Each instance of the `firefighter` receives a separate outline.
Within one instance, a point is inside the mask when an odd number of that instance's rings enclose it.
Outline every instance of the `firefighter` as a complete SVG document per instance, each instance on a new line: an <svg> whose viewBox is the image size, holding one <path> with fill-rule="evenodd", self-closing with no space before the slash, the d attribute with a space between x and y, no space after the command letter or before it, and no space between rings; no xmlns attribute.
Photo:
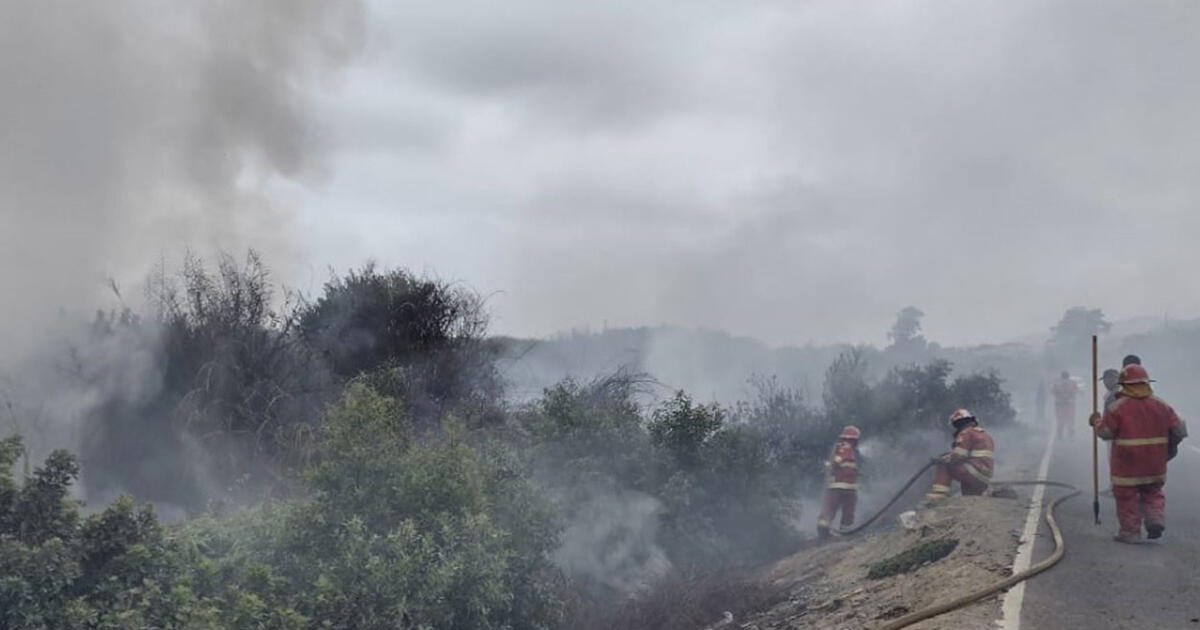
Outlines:
<svg viewBox="0 0 1200 630"><path fill-rule="evenodd" d="M1075 406L1076 398L1080 392L1078 384L1072 379L1067 371L1062 371L1060 380L1053 385L1052 392L1054 397L1057 426L1056 427L1056 436L1060 438L1074 436L1074 426L1071 419L1075 417Z"/></svg>
<svg viewBox="0 0 1200 630"><path fill-rule="evenodd" d="M1120 371L1111 368L1105 370L1101 378L1102 383L1105 387L1106 391L1103 404L1103 408L1106 410L1116 401L1119 395L1119 381Z"/></svg>
<svg viewBox="0 0 1200 630"><path fill-rule="evenodd" d="M1165 528L1165 496L1163 492L1168 460L1175 456L1180 441L1187 435L1186 426L1170 405L1154 395L1148 373L1141 365L1135 363L1124 366L1119 375L1120 393L1113 405L1107 408L1103 415L1093 414L1090 420L1099 437L1111 443L1110 460L1110 475L1120 529L1114 540L1124 543L1137 543L1141 540L1143 523L1149 539L1160 538Z"/></svg>
<svg viewBox="0 0 1200 630"><path fill-rule="evenodd" d="M1116 402L1120 395L1120 387L1119 383L1120 373L1117 369L1105 369L1101 380L1106 389L1103 405L1103 410L1106 411ZM1111 489L1107 489L1100 492L1100 495L1107 497L1113 496ZM1111 459L1112 444L1107 442L1108 455ZM1130 357L1126 357L1127 362ZM1124 363L1124 365L1129 365L1129 363Z"/></svg>
<svg viewBox="0 0 1200 630"><path fill-rule="evenodd" d="M831 522L839 510L841 514L840 525L843 530L853 525L857 498L858 460L857 446L861 433L857 427L849 425L843 428L829 458L825 463L827 484L823 499L823 507L817 523L818 538L824 539L829 537Z"/></svg>
<svg viewBox="0 0 1200 630"><path fill-rule="evenodd" d="M965 409L958 409L950 415L949 422L955 432L952 451L934 458L936 466L932 487L926 497L927 502L935 503L948 496L954 479L959 481L963 495L982 495L988 488L994 465L994 440L979 424L975 416Z"/></svg>

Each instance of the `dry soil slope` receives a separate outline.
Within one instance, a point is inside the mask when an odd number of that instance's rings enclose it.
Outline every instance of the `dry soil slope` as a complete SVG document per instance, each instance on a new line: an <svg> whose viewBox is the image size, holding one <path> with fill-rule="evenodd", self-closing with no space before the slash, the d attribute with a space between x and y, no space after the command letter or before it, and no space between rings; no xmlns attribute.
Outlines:
<svg viewBox="0 0 1200 630"><path fill-rule="evenodd" d="M764 570L759 577L770 589L789 594L786 600L763 612L734 621L726 627L761 630L790 629L815 629L828 630L873 628L903 614L950 600L1009 576L1029 501L1026 492L1018 500L987 497L955 497L939 507L920 512L917 525L912 531L899 528L861 538L841 540L793 555ZM878 579L867 579L868 566L925 542L945 538L959 539L960 543L948 556L904 574ZM964 630L993 628L999 613L999 596L993 596L960 610L911 626L923 630Z"/></svg>

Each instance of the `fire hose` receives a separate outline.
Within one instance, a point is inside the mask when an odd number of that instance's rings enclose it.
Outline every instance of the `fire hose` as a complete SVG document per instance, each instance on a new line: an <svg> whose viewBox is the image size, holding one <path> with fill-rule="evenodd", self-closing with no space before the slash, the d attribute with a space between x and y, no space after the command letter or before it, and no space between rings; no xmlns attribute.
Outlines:
<svg viewBox="0 0 1200 630"><path fill-rule="evenodd" d="M1053 536L1055 549L1049 556L1026 569L998 582L971 592L947 602L912 612L881 626L876 630L898 630L927 619L958 609L1009 588L1050 568L1060 561L1065 552L1065 544L1061 530L1054 516L1054 511L1059 503L1080 493L1077 487L1061 482L1045 480L1015 480L1011 481L991 481L993 486L1038 485L1051 486L1067 489L1072 492L1053 498L1045 507L1044 518ZM888 502L868 519L854 528L840 532L844 536L856 534L867 528L891 508L921 477L935 462L931 461L914 474Z"/></svg>

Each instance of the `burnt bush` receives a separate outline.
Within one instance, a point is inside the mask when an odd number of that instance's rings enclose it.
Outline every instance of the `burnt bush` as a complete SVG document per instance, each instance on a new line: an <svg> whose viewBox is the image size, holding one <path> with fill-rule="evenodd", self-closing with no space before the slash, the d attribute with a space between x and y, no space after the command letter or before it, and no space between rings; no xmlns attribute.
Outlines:
<svg viewBox="0 0 1200 630"><path fill-rule="evenodd" d="M826 431L832 435L844 424L856 424L871 436L887 436L926 430L945 431L945 419L955 408L967 408L976 414L984 424L1006 425L1016 417L1009 394L1003 389L1003 380L994 373L980 373L951 377L953 365L947 360L936 359L925 364L910 364L893 367L879 382L869 383L865 376L866 365L854 351L844 355L829 368L825 389Z"/></svg>
<svg viewBox="0 0 1200 630"><path fill-rule="evenodd" d="M401 269L382 271L371 263L327 282L320 297L304 309L299 330L307 345L324 359L332 371L343 380L370 373L377 374L372 386L404 399L414 418L420 422L434 422L449 410L482 421L497 421L502 386L494 364L499 352L498 344L485 338L488 320L479 296L461 287L432 279L419 277Z"/></svg>
<svg viewBox="0 0 1200 630"><path fill-rule="evenodd" d="M241 263L226 254L218 257L214 269L190 254L176 274L160 268L150 282L151 312L141 316L126 310L118 314L98 313L87 338L72 348L68 370L78 397L92 401L85 409L81 459L86 471L89 491L105 496L128 490L143 498L197 509L216 497L236 497L281 484L286 471L301 465L313 447L311 436L331 392L326 370L296 334L303 306L297 295L277 291L261 258L251 250Z"/></svg>
<svg viewBox="0 0 1200 630"><path fill-rule="evenodd" d="M829 446L820 440L829 432L830 424L828 415L808 404L800 390L781 385L776 377L754 377L749 381L755 393L751 399L738 401L732 410L731 423L737 426L743 426L762 437L765 447L764 459L773 475L784 478L779 483L791 484L792 489L800 489L799 485L811 480L811 471L826 453Z"/></svg>
<svg viewBox="0 0 1200 630"><path fill-rule="evenodd" d="M727 612L736 620L744 619L748 615L766 610L787 598L786 590L766 585L747 572L727 571L678 574L656 585L648 591L621 601L593 607L577 609L568 627L584 630L625 630L631 628L646 630L690 630L712 627L721 622Z"/></svg>
<svg viewBox="0 0 1200 630"><path fill-rule="evenodd" d="M791 525L792 512L786 499L795 483L770 463L768 438L752 427L732 423L727 411L715 405L701 405L681 391L651 410L641 409L633 400L641 382L627 372L581 385L569 380L547 390L542 398L519 415L540 480L557 500L567 525L566 541L559 558L581 592L586 607L615 601L629 592L649 586L674 571L692 571L700 567L745 566L765 561L797 548L800 537Z"/></svg>

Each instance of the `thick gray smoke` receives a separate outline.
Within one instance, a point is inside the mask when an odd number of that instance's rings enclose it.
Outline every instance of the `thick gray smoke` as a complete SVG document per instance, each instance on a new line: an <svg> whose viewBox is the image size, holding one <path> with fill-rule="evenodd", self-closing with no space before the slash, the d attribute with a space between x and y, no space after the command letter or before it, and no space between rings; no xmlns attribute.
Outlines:
<svg viewBox="0 0 1200 630"><path fill-rule="evenodd" d="M290 254L287 210L270 202L264 190L280 178L308 183L322 176L322 138L312 112L312 98L362 46L364 11L357 1L271 0L250 3L231 0L181 4L136 0L102 2L4 0L0 5L0 142L5 149L0 154L0 283L5 299L0 325L7 337L0 356L8 360L31 349L32 341L59 309L83 308L104 294L109 276L134 289L152 261L163 255L177 259L180 247L237 249L249 245L263 249L280 265Z"/></svg>
<svg viewBox="0 0 1200 630"><path fill-rule="evenodd" d="M231 0L181 4L126 0L99 3L17 0L0 3L0 211L0 283L5 307L0 312L0 401L5 416L4 431L22 432L36 462L49 448L66 447L78 452L96 438L97 418L107 417L105 430L116 436L137 435L147 408L164 386L163 360L154 327L117 327L113 335L88 335L84 326L94 309L139 304L145 278L156 264L168 270L180 265L187 250L259 248L279 267L294 260L287 207L271 201L270 190L284 180L309 186L321 180L327 144L315 115L315 100L364 44L364 8L355 0L272 0L248 3ZM214 486L211 458L183 431L145 456L86 466L81 491L99 503L126 489L125 482L185 475L211 497L228 489Z"/></svg>

